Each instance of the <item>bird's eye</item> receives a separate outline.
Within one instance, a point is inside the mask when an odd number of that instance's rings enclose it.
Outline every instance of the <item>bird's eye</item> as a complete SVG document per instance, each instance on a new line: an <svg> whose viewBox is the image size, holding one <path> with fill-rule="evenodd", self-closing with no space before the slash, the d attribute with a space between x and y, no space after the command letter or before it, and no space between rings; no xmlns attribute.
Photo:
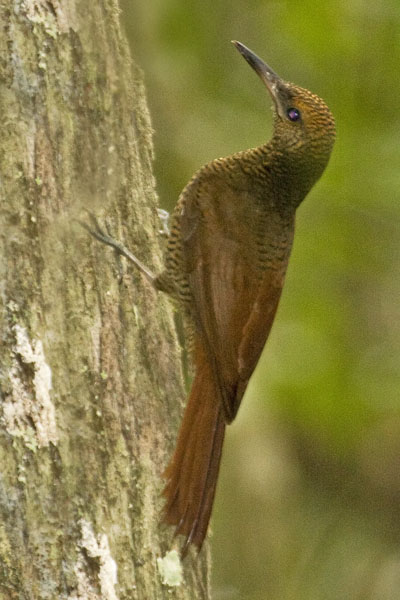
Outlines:
<svg viewBox="0 0 400 600"><path fill-rule="evenodd" d="M296 121L300 119L301 117L300 111L298 109L294 108L289 108L287 111L287 115L290 121Z"/></svg>

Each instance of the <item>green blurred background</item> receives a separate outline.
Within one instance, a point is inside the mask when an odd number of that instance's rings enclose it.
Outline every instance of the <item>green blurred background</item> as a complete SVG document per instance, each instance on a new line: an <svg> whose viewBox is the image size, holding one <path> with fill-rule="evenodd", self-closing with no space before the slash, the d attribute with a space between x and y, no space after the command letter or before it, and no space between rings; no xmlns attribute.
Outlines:
<svg viewBox="0 0 400 600"><path fill-rule="evenodd" d="M247 600L392 600L400 598L400 206L399 198L400 176L400 0L267 1L151 0L142 3L123 0L121 18L127 30L135 58L144 71L155 134L157 184L162 206L171 209L192 173L209 160L264 143L271 134L271 102L262 84L229 42L237 38L263 57L280 75L324 97L337 119L338 139L326 173L298 211L297 234L282 300L269 342L236 421L228 431L213 520L214 600L242 599Z"/></svg>

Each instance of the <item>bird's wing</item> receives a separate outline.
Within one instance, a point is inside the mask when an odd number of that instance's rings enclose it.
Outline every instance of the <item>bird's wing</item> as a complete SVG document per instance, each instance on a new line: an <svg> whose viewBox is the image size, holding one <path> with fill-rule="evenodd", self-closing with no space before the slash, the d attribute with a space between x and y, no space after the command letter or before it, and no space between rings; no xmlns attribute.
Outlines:
<svg viewBox="0 0 400 600"><path fill-rule="evenodd" d="M220 392L226 421L230 422L235 416L248 381L258 361L273 322L283 285L285 272L290 250L292 233L289 232L287 256L276 265L264 270L260 266L260 258L255 232L250 230L255 225L244 215L232 214L232 206L225 202L217 203L214 196L209 202L202 196L200 201L187 201L181 215L181 233L189 285L194 305L193 316L195 320L197 334L209 357ZM234 205L239 206L249 198L236 199ZM268 238L268 225L264 235Z"/></svg>

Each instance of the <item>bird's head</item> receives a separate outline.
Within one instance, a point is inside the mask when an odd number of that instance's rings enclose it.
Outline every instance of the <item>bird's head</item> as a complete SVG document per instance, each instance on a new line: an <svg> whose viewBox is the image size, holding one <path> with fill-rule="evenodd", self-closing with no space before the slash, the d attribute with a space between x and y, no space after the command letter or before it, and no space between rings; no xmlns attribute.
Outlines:
<svg viewBox="0 0 400 600"><path fill-rule="evenodd" d="M323 100L311 92L281 79L270 67L248 48L239 42L233 41L235 46L265 84L273 100L275 112L273 141L275 148L291 158L301 168L314 170L315 180L320 176L328 161L332 150L335 138L335 122L332 114Z"/></svg>

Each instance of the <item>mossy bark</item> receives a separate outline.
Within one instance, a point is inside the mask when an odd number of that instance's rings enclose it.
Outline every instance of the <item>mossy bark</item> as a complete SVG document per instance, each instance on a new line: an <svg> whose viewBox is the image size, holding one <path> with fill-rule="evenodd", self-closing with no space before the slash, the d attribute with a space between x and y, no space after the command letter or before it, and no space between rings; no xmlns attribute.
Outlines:
<svg viewBox="0 0 400 600"><path fill-rule="evenodd" d="M169 301L157 294L140 274L118 259L112 251L91 239L76 222L88 208L110 224L113 235L122 240L146 263L158 272L161 264L159 228L152 170L152 135L141 73L131 61L121 29L117 0L64 0L0 1L0 113L1 117L0 248L0 599L97 599L108 600L168 598L193 599L210 597L206 550L185 560L182 584L170 587L162 583L156 562L171 546L171 531L160 526L162 472L174 441L184 398L179 353Z"/></svg>

